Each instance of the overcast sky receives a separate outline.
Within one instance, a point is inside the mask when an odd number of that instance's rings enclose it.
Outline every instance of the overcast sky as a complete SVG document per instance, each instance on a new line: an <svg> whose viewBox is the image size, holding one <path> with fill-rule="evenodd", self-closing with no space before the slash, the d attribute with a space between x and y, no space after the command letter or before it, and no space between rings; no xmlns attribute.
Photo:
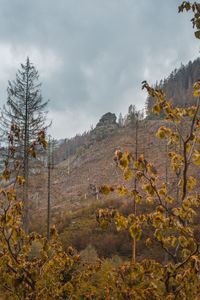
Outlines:
<svg viewBox="0 0 200 300"><path fill-rule="evenodd" d="M49 110L49 117L53 122L51 133L55 138L67 138L84 131L90 129L91 125L95 126L99 119L104 113L109 112L127 114L129 104L135 104L138 109L143 109L146 95L141 89L141 81L146 80L151 84L169 75L174 68L179 68L181 63L185 64L199 56L199 41L195 40L191 22L191 14L178 14L178 6L183 1L169 0L58 0L0 0L0 103L1 107L6 101L6 90L8 80L15 79L15 74L21 63L25 63L27 55L39 71L44 100L50 99Z"/></svg>

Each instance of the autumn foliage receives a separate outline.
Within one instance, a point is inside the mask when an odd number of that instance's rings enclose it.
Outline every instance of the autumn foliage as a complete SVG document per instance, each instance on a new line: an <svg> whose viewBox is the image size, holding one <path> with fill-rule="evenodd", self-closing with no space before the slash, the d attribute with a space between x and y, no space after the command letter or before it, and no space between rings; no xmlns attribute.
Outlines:
<svg viewBox="0 0 200 300"><path fill-rule="evenodd" d="M194 95L197 99L196 105L186 108L173 108L162 91L150 87L145 80L142 84L142 88L146 90L148 94L157 100L152 111L157 114L163 113L167 122L171 126L163 126L159 128L156 134L159 138L166 140L170 146L169 157L171 171L180 173L180 180L177 185L178 193L178 202L170 188L170 182L160 182L158 173L155 166L142 155L137 160L131 152L116 151L114 155L116 166L121 169L124 181L134 183L136 179L139 185L134 185L130 188L124 184L106 185L100 187L100 192L106 195L116 192L119 196L128 195L138 205L146 203L149 207L149 212L140 214L134 213L124 216L114 209L101 209L96 212L96 218L101 228L106 229L112 222L118 231L128 231L132 239L137 243L140 239L146 239L146 247L150 248L154 245L158 245L166 255L166 261L162 263L147 258L141 261L124 263L115 268L107 262L98 259L92 264L81 259L80 255L71 246L64 250L60 241L55 226L51 230L51 240L36 233L26 234L22 228L23 204L16 198L16 190L19 185L23 185L24 179L20 175L20 161L14 161L15 151L13 141L20 129L12 126L9 138L10 144L9 148L10 154L5 161L5 168L2 174L3 182L8 181L11 175L10 160L14 165L15 182L7 187L1 186L0 217L0 292L8 299L147 299L200 299L199 275L200 269L200 242L194 233L194 219L197 215L200 202L200 196L196 188L197 180L189 173L191 168L198 168L200 164L200 79L194 85ZM195 14L192 21L197 30L194 35L199 39L200 8L196 1L193 5L185 0L179 8L180 11L192 9ZM46 147L45 135L42 130L38 135L38 140L30 146L29 153L36 157L36 143ZM187 132L182 133L181 126L187 120L190 125ZM33 250L36 244L40 254L34 255ZM182 149L178 148L176 144L182 144Z"/></svg>

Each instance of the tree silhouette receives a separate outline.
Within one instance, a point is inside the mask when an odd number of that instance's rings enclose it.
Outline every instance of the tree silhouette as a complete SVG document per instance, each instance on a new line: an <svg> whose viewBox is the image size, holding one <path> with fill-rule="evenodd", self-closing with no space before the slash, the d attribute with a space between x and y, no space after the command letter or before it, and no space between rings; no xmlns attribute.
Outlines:
<svg viewBox="0 0 200 300"><path fill-rule="evenodd" d="M44 110L49 102L42 102L41 88L41 84L39 81L39 77L38 72L30 61L28 57L25 64L22 64L16 75L16 80L8 82L7 94L8 94L7 102L4 106L1 112L1 116L0 125L2 134L6 137L9 135L9 128L14 122L20 129L20 137L16 151L16 156L21 162L23 176L25 180L23 187L24 220L23 221L25 231L28 231L28 182L30 170L30 153L34 154L34 144L31 143L35 140L39 131L46 130L49 125L46 125L46 113Z"/></svg>

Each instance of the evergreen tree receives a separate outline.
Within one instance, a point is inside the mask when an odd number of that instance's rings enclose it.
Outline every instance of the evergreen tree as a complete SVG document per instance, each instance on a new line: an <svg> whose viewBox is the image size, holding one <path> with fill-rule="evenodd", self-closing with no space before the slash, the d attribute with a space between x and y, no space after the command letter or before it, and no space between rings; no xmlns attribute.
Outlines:
<svg viewBox="0 0 200 300"><path fill-rule="evenodd" d="M38 72L27 57L26 63L21 65L21 69L17 72L15 81L9 81L7 91L8 96L6 106L5 104L1 112L0 129L3 136L7 137L12 124L15 123L20 129L20 137L19 146L16 153L18 158L21 162L22 170L24 179L25 179L23 191L24 216L23 225L26 232L28 231L28 182L30 171L30 148L33 141L37 139L37 134L42 130L46 130L48 126L46 124L46 113L44 110L49 102L42 102L41 88L41 84L39 81L39 77Z"/></svg>

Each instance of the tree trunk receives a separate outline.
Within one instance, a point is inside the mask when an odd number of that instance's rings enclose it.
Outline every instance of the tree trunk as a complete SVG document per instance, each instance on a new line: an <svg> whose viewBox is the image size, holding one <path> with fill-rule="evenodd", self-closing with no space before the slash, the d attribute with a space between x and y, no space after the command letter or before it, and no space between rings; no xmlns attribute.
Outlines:
<svg viewBox="0 0 200 300"><path fill-rule="evenodd" d="M28 74L28 70L26 70L26 89L25 102L26 100L25 107L25 111L24 130L24 175L25 183L24 181L23 200L24 209L23 224L23 228L26 233L28 233L28 214L29 214L28 210L29 206L28 195L28 178L29 172L28 167L28 163L29 157L28 159L29 143L29 137L28 111L29 90L29 83Z"/></svg>
<svg viewBox="0 0 200 300"><path fill-rule="evenodd" d="M137 160L138 156L138 116L136 120L135 135L135 160ZM132 260L134 264L136 261L136 241L134 237L133 239L133 247ZM134 198L133 205L133 214L136 215L136 202ZM135 176L134 181L134 187L136 190L137 184L137 179Z"/></svg>

